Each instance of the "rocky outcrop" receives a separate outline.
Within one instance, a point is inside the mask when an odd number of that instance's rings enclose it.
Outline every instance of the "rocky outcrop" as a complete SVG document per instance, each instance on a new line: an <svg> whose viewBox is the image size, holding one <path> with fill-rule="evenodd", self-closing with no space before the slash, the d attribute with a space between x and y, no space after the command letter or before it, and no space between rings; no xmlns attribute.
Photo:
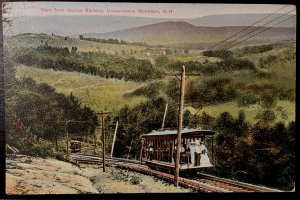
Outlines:
<svg viewBox="0 0 300 200"><path fill-rule="evenodd" d="M94 188L92 183L89 179L83 172L80 168L70 163L61 161L54 159L46 159L38 158L22 155L16 155L13 157L7 157L6 162L6 193L9 194L76 194L95 193L99 192Z"/></svg>

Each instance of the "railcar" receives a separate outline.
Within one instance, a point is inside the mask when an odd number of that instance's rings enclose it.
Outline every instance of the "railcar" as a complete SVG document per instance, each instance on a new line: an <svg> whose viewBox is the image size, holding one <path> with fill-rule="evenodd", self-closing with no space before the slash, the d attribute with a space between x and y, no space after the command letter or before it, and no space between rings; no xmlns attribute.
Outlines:
<svg viewBox="0 0 300 200"><path fill-rule="evenodd" d="M81 142L76 140L71 140L70 144L70 148L72 153L75 152L80 152L81 150Z"/></svg>
<svg viewBox="0 0 300 200"><path fill-rule="evenodd" d="M190 129L186 128L181 130L181 134L180 165L180 171L194 171L198 169L207 168L213 167L212 162L213 158L209 159L209 155L213 156L213 136L215 132L210 130L194 129ZM150 168L158 170L168 170L170 173L175 170L176 153L177 143L177 130L164 130L160 131L154 131L150 133L142 135L142 151L141 158ZM209 145L211 153L209 152L206 146L207 142L205 141L210 137Z"/></svg>

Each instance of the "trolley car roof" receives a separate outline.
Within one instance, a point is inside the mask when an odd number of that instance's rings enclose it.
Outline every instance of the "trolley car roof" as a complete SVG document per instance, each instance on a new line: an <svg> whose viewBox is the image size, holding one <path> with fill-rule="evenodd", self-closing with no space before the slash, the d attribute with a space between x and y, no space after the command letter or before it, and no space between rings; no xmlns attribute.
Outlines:
<svg viewBox="0 0 300 200"><path fill-rule="evenodd" d="M185 128L186 129L182 129L181 133L183 138L184 137L199 137L207 135L213 135L216 133L213 131L209 130L195 129L191 129ZM157 138L158 137L171 137L169 138L177 137L178 130L165 130L163 131L154 131L148 134L146 134L142 135L143 138L153 137Z"/></svg>

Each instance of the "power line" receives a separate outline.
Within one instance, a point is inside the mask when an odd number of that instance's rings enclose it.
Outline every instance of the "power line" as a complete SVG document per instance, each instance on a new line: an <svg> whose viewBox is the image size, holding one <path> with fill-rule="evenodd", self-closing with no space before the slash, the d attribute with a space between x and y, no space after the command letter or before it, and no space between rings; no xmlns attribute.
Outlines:
<svg viewBox="0 0 300 200"><path fill-rule="evenodd" d="M284 16L295 10L296 9L293 9L289 11L290 12L285 13L278 17L270 21L259 27L258 27L251 31L236 39L224 45L221 45L223 46L216 48L219 49L224 49L223 47L225 47L233 43L246 36L258 30L263 28L267 25ZM226 49L228 48L224 48Z"/></svg>
<svg viewBox="0 0 300 200"><path fill-rule="evenodd" d="M265 19L279 11L287 7L288 5L282 7L281 8L276 10L277 11L274 11L270 14L266 16L252 24L243 29L231 36L229 36L229 37L214 45L209 48L208 50L210 50L215 47L228 40L229 39L230 39L237 35L243 31L249 28Z"/></svg>
<svg viewBox="0 0 300 200"><path fill-rule="evenodd" d="M249 39L261 33L266 31L275 26L288 20L293 17L296 17L294 16L296 15L292 16L282 21L277 23L272 26L268 27L262 31L259 32L243 40L232 46L228 48L227 49L231 48Z"/></svg>

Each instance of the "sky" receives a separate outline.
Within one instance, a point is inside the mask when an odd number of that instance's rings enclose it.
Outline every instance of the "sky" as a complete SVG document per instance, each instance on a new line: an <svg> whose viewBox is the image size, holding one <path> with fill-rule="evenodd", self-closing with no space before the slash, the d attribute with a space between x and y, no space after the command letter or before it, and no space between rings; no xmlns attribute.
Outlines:
<svg viewBox="0 0 300 200"><path fill-rule="evenodd" d="M9 10L8 14L12 17L19 16L41 16L64 15L113 15L146 17L159 18L195 18L210 15L250 13L248 14L271 13L283 7L283 4L220 4L182 3L117 3L107 2L109 3L101 2L8 2L6 6ZM276 13L284 13L295 9L296 7L292 5L289 5ZM296 14L295 10L289 13L292 14Z"/></svg>

